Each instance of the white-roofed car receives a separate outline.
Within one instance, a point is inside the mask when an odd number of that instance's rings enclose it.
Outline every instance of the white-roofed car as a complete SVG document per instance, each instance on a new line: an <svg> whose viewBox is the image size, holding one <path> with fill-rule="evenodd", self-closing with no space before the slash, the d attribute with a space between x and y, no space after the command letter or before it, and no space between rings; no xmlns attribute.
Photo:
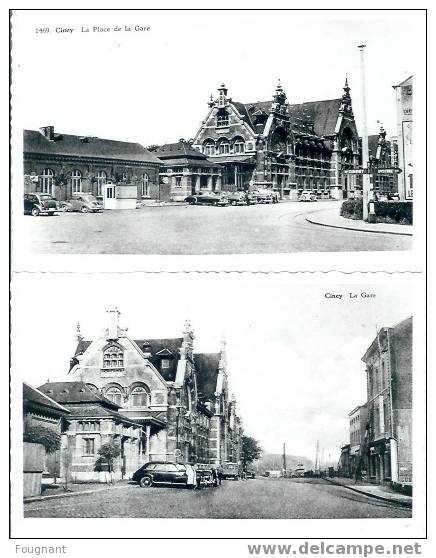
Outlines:
<svg viewBox="0 0 436 558"><path fill-rule="evenodd" d="M309 190L303 190L300 195L298 199L298 201L305 202L316 202L317 200L317 198L316 194L315 194Z"/></svg>

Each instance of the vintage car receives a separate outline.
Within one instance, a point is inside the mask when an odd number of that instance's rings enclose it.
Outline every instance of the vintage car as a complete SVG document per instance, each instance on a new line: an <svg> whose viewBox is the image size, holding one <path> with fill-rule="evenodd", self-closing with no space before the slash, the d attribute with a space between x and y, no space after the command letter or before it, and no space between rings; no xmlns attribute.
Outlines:
<svg viewBox="0 0 436 558"><path fill-rule="evenodd" d="M30 214L34 216L37 216L41 214L53 215L58 209L57 202L51 195L43 193L31 193L27 194L24 194L24 214Z"/></svg>
<svg viewBox="0 0 436 558"><path fill-rule="evenodd" d="M251 470L247 470L246 473L246 478L249 479L254 479L255 477L255 471Z"/></svg>
<svg viewBox="0 0 436 558"><path fill-rule="evenodd" d="M221 206L228 205L229 201L226 195L221 193L209 192L199 192L186 197L185 201L192 205L198 205L205 204L210 205Z"/></svg>
<svg viewBox="0 0 436 558"><path fill-rule="evenodd" d="M267 204L272 203L278 203L278 193L272 190L268 189L258 189L251 192L251 196L256 200L256 202L261 204L263 203Z"/></svg>
<svg viewBox="0 0 436 558"><path fill-rule="evenodd" d="M241 476L240 466L236 463L226 463L222 468L221 473L221 477L224 479L230 479L239 480Z"/></svg>
<svg viewBox="0 0 436 558"><path fill-rule="evenodd" d="M197 477L196 472L192 466L188 464L172 462L150 462L145 464L132 475L132 480L139 483L140 487L147 488L156 485L180 485L189 488L197 488Z"/></svg>
<svg viewBox="0 0 436 558"><path fill-rule="evenodd" d="M60 209L65 212L76 211L85 213L88 212L94 212L101 211L103 208L102 204L90 193L84 193L82 194L73 194L72 198L66 201L60 202Z"/></svg>
<svg viewBox="0 0 436 558"><path fill-rule="evenodd" d="M228 192L226 195L228 199L230 205L248 205L247 200L247 195L245 192L241 191L238 191L234 192ZM249 196L248 199L251 203L251 196Z"/></svg>
<svg viewBox="0 0 436 558"><path fill-rule="evenodd" d="M302 191L298 199L298 201L303 202L315 202L317 201L317 197L313 192L309 191Z"/></svg>

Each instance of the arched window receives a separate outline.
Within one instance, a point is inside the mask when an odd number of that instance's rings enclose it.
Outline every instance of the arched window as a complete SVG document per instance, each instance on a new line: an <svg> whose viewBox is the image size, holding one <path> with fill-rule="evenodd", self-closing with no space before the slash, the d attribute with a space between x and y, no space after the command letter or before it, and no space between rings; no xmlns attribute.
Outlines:
<svg viewBox="0 0 436 558"><path fill-rule="evenodd" d="M144 196L149 196L149 177L147 173L144 173L142 176L141 187L141 196L146 197Z"/></svg>
<svg viewBox="0 0 436 558"><path fill-rule="evenodd" d="M235 154L240 153L244 153L245 149L245 143L243 139L241 138L236 138L233 145L234 151Z"/></svg>
<svg viewBox="0 0 436 558"><path fill-rule="evenodd" d="M141 386L136 386L131 392L130 397L130 401L131 407L147 407L149 403L149 394L145 387Z"/></svg>
<svg viewBox="0 0 436 558"><path fill-rule="evenodd" d="M73 193L77 193L82 191L82 175L80 171L76 169L76 170L72 171L71 176L71 181L72 191Z"/></svg>
<svg viewBox="0 0 436 558"><path fill-rule="evenodd" d="M207 156L213 156L215 153L215 145L213 141L211 140L206 140L203 144L203 153Z"/></svg>
<svg viewBox="0 0 436 558"><path fill-rule="evenodd" d="M121 389L117 387L111 387L109 388L108 388L105 395L107 399L111 400L111 401L117 405L122 406L123 396Z"/></svg>
<svg viewBox="0 0 436 558"><path fill-rule="evenodd" d="M54 173L51 169L47 168L45 169L44 169L42 174L40 177L40 181L41 191L42 193L46 193L52 195L53 193L53 185Z"/></svg>
<svg viewBox="0 0 436 558"><path fill-rule="evenodd" d="M107 176L105 171L99 171L96 173L97 191L97 195L102 195L102 188L105 183L106 185Z"/></svg>
<svg viewBox="0 0 436 558"><path fill-rule="evenodd" d="M224 140L221 140L218 147L218 151L220 155L227 154L231 153L230 152L230 144L228 140L226 139L222 139Z"/></svg>
<svg viewBox="0 0 436 558"><path fill-rule="evenodd" d="M217 127L225 127L229 126L229 117L228 113L224 110L220 110L217 114Z"/></svg>
<svg viewBox="0 0 436 558"><path fill-rule="evenodd" d="M104 350L103 359L103 368L120 368L124 367L124 357L123 350L119 347L115 345L111 345Z"/></svg>

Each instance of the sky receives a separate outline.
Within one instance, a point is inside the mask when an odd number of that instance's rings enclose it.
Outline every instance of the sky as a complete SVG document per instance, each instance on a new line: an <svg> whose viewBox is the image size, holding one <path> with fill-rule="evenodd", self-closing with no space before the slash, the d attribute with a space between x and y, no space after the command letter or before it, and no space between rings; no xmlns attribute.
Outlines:
<svg viewBox="0 0 436 558"><path fill-rule="evenodd" d="M280 276L265 277L249 274L69 274L17 274L13 282L12 313L12 374L14 379L38 386L48 380L55 381L68 379L68 365L76 344L75 335L78 321L85 339L92 340L107 324L107 309L116 306L121 311L120 325L127 328L132 339L180 337L185 319L190 319L195 332L195 352L218 352L223 332L227 341L227 369L231 393L235 394L246 434L257 438L266 452L280 453L285 442L288 453L314 459L317 438L326 458L337 459L340 446L348 441L347 413L366 400L365 366L361 358L375 336L376 328L394 325L413 313L410 286L402 284L342 285L303 283ZM326 298L327 293L344 295L342 299ZM376 298L361 298L361 292L376 294ZM353 300L348 297L349 291L358 294Z"/></svg>
<svg viewBox="0 0 436 558"><path fill-rule="evenodd" d="M16 11L12 21L13 93L13 121L17 128L37 129L45 125L54 125L57 132L139 142L146 145L177 141L194 137L208 111L207 101L223 81L229 89L229 94L235 101L248 102L271 100L279 78L291 103L336 98L341 97L346 74L350 85L354 109L359 131L362 118L359 44L366 44L366 77L368 128L370 134L378 133L381 120L389 135L396 135L396 118L393 86L415 72L419 61L424 59L424 35L420 27L425 15L406 12L380 12L228 11L169 12L149 11L70 11ZM135 31L134 26L150 27L150 31ZM74 32L55 32L69 27ZM94 27L111 31L92 31ZM122 31L112 31L118 25ZM38 32L48 27L49 32Z"/></svg>

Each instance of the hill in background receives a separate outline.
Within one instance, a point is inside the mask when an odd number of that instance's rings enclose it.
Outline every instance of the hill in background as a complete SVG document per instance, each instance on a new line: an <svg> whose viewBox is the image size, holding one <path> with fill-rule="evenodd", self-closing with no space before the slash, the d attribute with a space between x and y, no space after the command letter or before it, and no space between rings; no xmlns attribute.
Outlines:
<svg viewBox="0 0 436 558"><path fill-rule="evenodd" d="M253 468L257 470L260 475L267 470L282 470L282 462L283 458L281 454L276 454L264 453L261 458L253 464ZM286 454L286 466L288 471L294 471L300 463L307 470L314 468L314 462L306 457L290 455Z"/></svg>

